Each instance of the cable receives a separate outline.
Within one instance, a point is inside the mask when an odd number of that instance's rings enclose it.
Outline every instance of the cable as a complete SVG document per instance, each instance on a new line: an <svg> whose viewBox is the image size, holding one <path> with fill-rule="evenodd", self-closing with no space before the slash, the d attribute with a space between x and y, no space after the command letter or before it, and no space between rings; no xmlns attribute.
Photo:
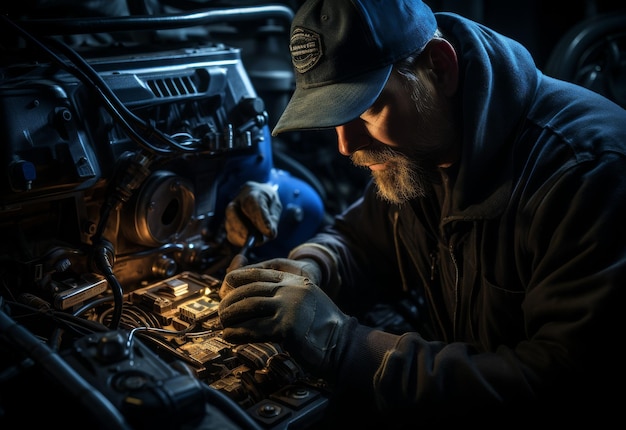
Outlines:
<svg viewBox="0 0 626 430"><path fill-rule="evenodd" d="M65 61L45 44L6 16L0 14L1 18L23 37L27 41L42 51L52 60L63 69L75 76L96 92L100 99L111 116L121 125L124 130L137 144L153 153L167 155L175 153L173 148L181 152L196 152L196 147L188 147L179 143L137 116L129 110L124 105L96 71L74 50L62 42L53 38L48 38L48 43L53 45L65 55L69 62ZM156 146L151 143L150 139L154 139L164 146ZM136 131L141 130L143 135Z"/></svg>
<svg viewBox="0 0 626 430"><path fill-rule="evenodd" d="M254 20L272 18L282 19L287 25L293 20L294 14L292 9L283 5L268 5L264 6L236 7L223 9L202 10L176 14L139 16L99 17L92 18L88 17L77 19L73 18L63 19L40 19L28 20L24 23L41 34L54 34L58 35L71 34L151 30L161 30L183 28L226 22L240 22L246 20Z"/></svg>
<svg viewBox="0 0 626 430"><path fill-rule="evenodd" d="M111 244L104 240L101 240L99 245L96 247L93 259L93 263L95 267L106 279L113 293L114 305L113 317L112 318L110 328L114 330L118 328L121 319L123 304L123 288L114 274L113 269L113 263L114 255Z"/></svg>

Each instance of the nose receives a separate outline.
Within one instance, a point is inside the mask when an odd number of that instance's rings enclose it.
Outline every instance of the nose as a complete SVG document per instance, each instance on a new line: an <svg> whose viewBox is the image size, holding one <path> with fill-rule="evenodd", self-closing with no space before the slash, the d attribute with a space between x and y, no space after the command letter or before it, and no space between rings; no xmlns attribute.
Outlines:
<svg viewBox="0 0 626 430"><path fill-rule="evenodd" d="M369 145L370 139L364 129L360 124L360 120L357 119L346 124L335 127L338 140L338 149L341 154L345 156L349 156L358 150Z"/></svg>

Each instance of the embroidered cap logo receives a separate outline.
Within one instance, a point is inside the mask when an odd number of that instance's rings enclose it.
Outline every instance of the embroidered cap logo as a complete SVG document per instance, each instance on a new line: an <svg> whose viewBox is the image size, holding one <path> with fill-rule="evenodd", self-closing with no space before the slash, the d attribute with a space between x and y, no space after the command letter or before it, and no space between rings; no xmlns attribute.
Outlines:
<svg viewBox="0 0 626 430"><path fill-rule="evenodd" d="M322 56L321 38L319 34L301 27L298 27L293 30L290 41L290 50L294 67L301 74L306 72L314 67L318 62Z"/></svg>

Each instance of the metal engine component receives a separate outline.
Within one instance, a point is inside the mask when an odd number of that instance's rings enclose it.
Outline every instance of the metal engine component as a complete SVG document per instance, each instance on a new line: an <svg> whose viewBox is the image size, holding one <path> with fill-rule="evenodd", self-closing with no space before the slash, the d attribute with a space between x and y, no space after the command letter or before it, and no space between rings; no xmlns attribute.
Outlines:
<svg viewBox="0 0 626 430"><path fill-rule="evenodd" d="M156 171L148 178L133 200L126 208L125 216L122 222L122 234L135 243L145 246L160 246L176 240L184 235L184 230L191 221L195 206L195 201L193 188L187 180L170 172L162 171Z"/></svg>
<svg viewBox="0 0 626 430"><path fill-rule="evenodd" d="M235 346L222 340L216 310L221 279L236 250L226 241L223 223L224 208L247 180L276 184L286 209L280 220L281 237L269 246L255 248L252 258L277 256L311 235L324 218L321 198L311 186L274 165L265 104L252 85L242 61L240 50L212 39L207 26L249 19L260 21L291 18L289 8L277 7L214 9L169 19L164 16L15 21L2 14L0 70L0 166L0 324L0 427L20 421L26 427L37 409L67 428L92 427L95 422L110 428L211 428L286 428L295 421L300 426L315 421L328 402L321 382L310 379L277 344ZM98 44L101 35L110 31L112 38L138 27L159 40L145 43L144 39ZM188 25L207 29L203 38L182 38ZM283 411L277 417L268 417L263 403L269 400ZM67 44L68 34L87 38L91 43ZM302 387L307 396L284 395L288 387ZM78 405L72 415L62 413L69 405ZM23 393L22 386L37 387L36 393Z"/></svg>

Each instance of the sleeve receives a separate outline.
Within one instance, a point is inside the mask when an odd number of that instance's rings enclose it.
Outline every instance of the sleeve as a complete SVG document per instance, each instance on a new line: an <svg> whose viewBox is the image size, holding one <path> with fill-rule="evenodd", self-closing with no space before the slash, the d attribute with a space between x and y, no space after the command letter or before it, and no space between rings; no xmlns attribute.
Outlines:
<svg viewBox="0 0 626 430"><path fill-rule="evenodd" d="M308 260L316 263L320 270L321 277L320 286L331 298L335 297L339 288L341 283L336 256L330 249L321 244L317 243L309 242L300 245L290 251L288 258L294 260Z"/></svg>
<svg viewBox="0 0 626 430"><path fill-rule="evenodd" d="M321 286L346 313L357 313L377 302L393 296L394 291L401 291L401 282L395 250L394 231L390 213L393 209L376 195L375 185L371 182L367 187L363 195L341 214L335 217L334 222L309 240L291 251L288 257L294 259L311 259L319 265L322 271L322 277L327 284Z"/></svg>

